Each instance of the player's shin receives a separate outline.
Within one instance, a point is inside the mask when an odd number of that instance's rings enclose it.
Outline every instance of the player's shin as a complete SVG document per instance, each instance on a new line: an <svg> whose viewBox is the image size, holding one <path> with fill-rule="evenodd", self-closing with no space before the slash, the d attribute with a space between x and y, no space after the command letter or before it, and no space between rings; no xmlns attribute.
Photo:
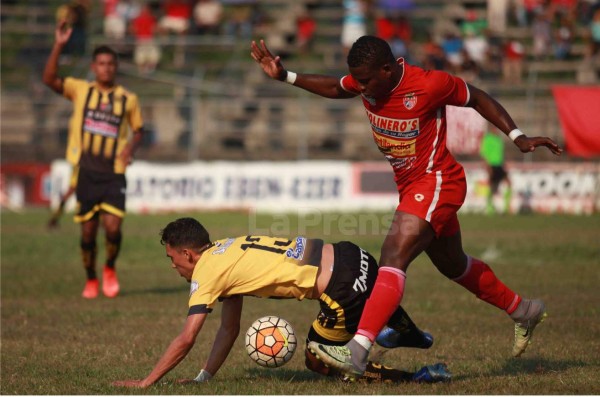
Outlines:
<svg viewBox="0 0 600 397"><path fill-rule="evenodd" d="M515 310L521 301L521 297L510 289L498 279L490 267L485 263L479 259L468 256L468 261L467 268L461 276L452 280L459 284L474 294L480 299L505 311L510 314Z"/></svg>
<svg viewBox="0 0 600 397"><path fill-rule="evenodd" d="M83 263L88 279L96 279L96 260L97 250L95 241L87 242L82 240L80 243L81 252Z"/></svg>
<svg viewBox="0 0 600 397"><path fill-rule="evenodd" d="M122 240L122 235L120 231L112 235L106 235L106 266L110 268L114 268L116 260L120 251L121 244Z"/></svg>
<svg viewBox="0 0 600 397"><path fill-rule="evenodd" d="M379 273L371 295L367 301L354 339L360 343L361 336L368 338L372 345L376 337L392 315L397 309L401 301L403 295L406 275L402 270L386 266L379 269ZM361 343L368 351L371 346L365 346Z"/></svg>

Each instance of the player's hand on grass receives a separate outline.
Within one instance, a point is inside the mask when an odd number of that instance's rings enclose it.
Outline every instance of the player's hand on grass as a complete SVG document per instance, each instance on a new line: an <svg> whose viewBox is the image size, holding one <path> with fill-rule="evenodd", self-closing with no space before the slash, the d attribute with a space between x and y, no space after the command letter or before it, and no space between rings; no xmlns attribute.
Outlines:
<svg viewBox="0 0 600 397"><path fill-rule="evenodd" d="M55 32L55 41L57 45L65 45L68 41L71 35L73 29L72 28L67 22L66 20L62 20L57 26Z"/></svg>
<svg viewBox="0 0 600 397"><path fill-rule="evenodd" d="M148 385L144 384L144 380L122 380L120 381L116 381L112 382L112 386L123 387L128 387L133 388L135 387L140 388L144 388L150 385Z"/></svg>
<svg viewBox="0 0 600 397"><path fill-rule="evenodd" d="M547 137L529 137L522 135L517 137L514 142L521 151L521 152L526 153L535 151L536 147L542 146L546 146L553 154L560 155L564 150L558 146L553 140Z"/></svg>
<svg viewBox="0 0 600 397"><path fill-rule="evenodd" d="M264 72L272 78L282 81L286 79L287 73L281 62L281 58L278 56L273 56L266 46L264 40L260 40L260 44L258 44L253 40L251 44L251 57L260 65Z"/></svg>

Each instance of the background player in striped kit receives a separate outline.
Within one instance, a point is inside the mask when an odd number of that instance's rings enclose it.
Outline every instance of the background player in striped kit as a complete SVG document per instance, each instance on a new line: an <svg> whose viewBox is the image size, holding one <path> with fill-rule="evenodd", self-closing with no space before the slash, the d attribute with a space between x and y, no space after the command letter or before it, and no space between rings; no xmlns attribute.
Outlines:
<svg viewBox="0 0 600 397"><path fill-rule="evenodd" d="M43 81L48 87L73 102L73 111L70 121L66 158L74 166L79 166L79 174L76 187L77 207L75 221L81 224L81 249L87 280L81 296L89 299L98 296L99 284L96 274L96 238L101 222L105 231L106 251L106 260L103 272L103 294L108 297L116 297L120 289L115 270L115 264L122 242L121 226L125 211L126 182L124 173L142 139L143 124L137 96L115 82L118 63L116 51L103 45L94 50L91 68L95 75L95 81L82 80L71 77L63 78L58 75L58 59L73 30L62 21L55 30L55 42L48 59L43 74ZM130 128L134 135L131 140Z"/></svg>

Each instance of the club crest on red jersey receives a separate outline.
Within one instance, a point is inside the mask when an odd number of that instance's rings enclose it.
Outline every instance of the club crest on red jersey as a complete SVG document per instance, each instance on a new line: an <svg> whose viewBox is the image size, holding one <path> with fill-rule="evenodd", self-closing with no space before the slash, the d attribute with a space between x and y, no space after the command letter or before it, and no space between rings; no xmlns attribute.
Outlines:
<svg viewBox="0 0 600 397"><path fill-rule="evenodd" d="M410 110L415 106L417 102L417 98L414 93L415 92L412 92L405 95L403 101L404 105L406 108L406 109Z"/></svg>

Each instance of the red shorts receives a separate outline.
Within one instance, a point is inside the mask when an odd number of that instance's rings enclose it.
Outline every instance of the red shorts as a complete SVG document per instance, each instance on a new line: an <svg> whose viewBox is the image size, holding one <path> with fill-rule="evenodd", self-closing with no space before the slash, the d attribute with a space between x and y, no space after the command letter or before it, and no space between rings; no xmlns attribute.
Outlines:
<svg viewBox="0 0 600 397"><path fill-rule="evenodd" d="M432 227L437 237L452 236L460 230L457 213L464 202L467 187L463 168L458 164L448 170L433 172L406 186L400 193L400 202L396 210L415 215L427 221Z"/></svg>

